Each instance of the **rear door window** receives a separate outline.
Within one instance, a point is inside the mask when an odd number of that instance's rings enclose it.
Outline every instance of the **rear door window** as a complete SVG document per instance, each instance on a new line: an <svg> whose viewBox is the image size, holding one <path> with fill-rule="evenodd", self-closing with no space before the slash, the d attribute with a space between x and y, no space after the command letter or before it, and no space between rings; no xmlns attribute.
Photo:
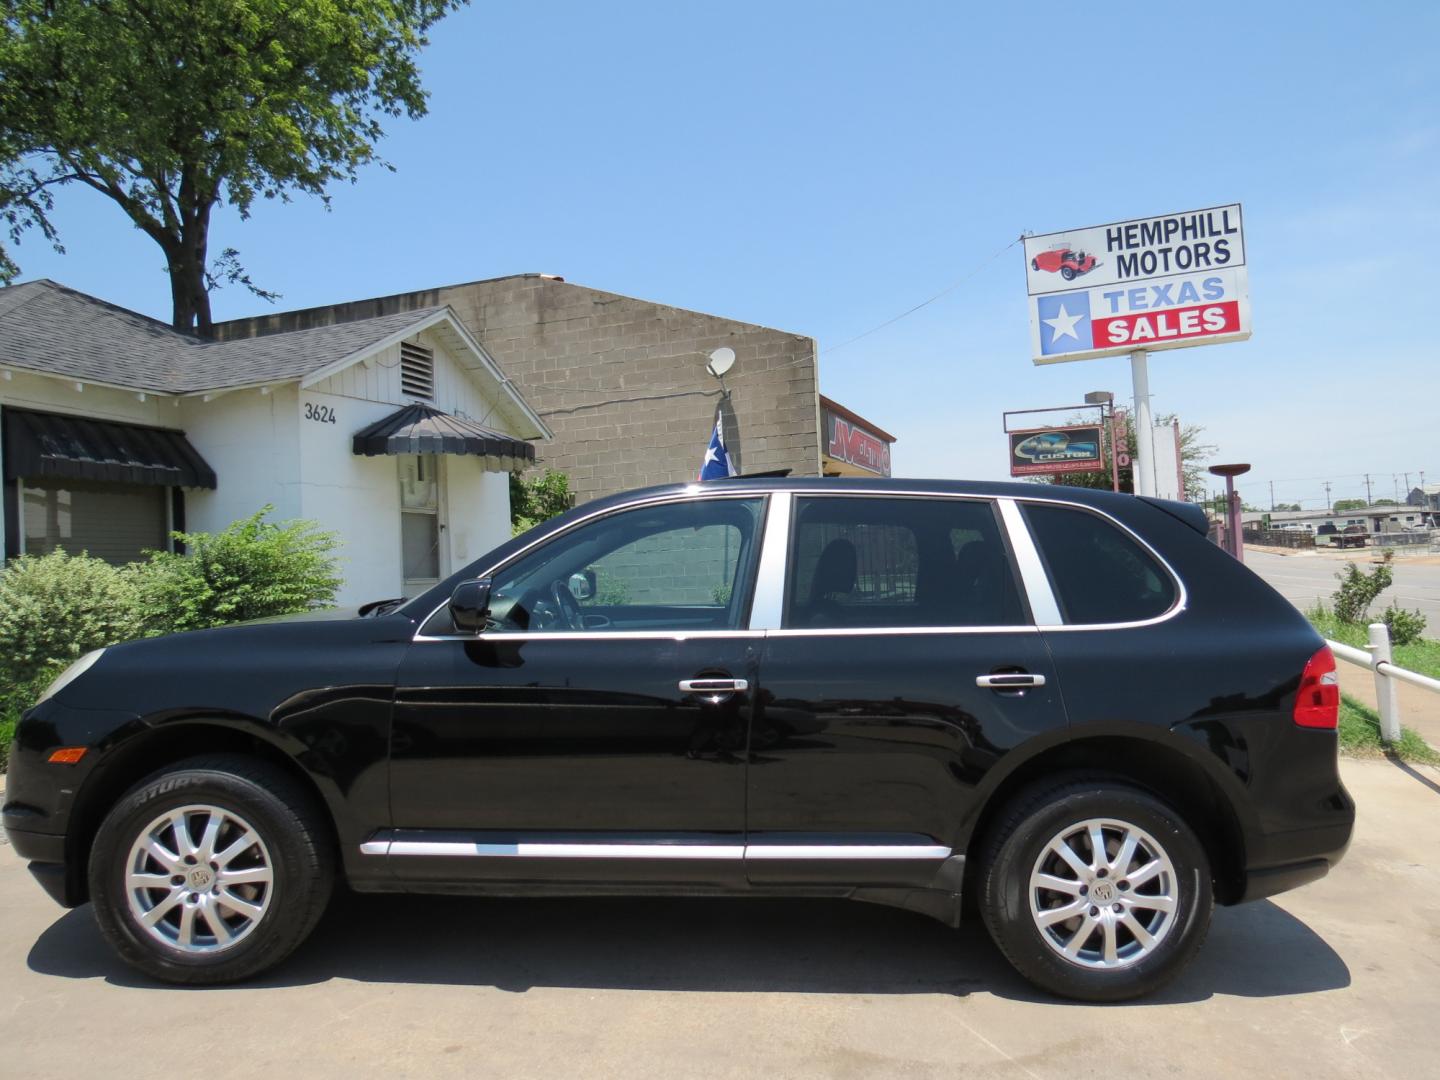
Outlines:
<svg viewBox="0 0 1440 1080"><path fill-rule="evenodd" d="M1164 615L1178 598L1175 582L1157 560L1128 534L1103 517L1081 509L1038 503L1025 503L1024 512L1046 568L1065 623L1094 624L1138 622Z"/></svg>
<svg viewBox="0 0 1440 1080"><path fill-rule="evenodd" d="M1008 555L991 504L985 501L904 497L798 497L788 564L784 627L813 629L1016 625L1026 622Z"/></svg>

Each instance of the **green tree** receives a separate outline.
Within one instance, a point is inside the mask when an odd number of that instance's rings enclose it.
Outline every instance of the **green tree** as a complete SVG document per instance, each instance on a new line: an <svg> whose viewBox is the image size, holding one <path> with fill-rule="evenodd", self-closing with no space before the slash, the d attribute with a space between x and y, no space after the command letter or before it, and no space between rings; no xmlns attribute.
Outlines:
<svg viewBox="0 0 1440 1080"><path fill-rule="evenodd" d="M1272 508L1276 511L1293 511L1297 512L1302 510L1301 504L1296 503L1278 503Z"/></svg>
<svg viewBox="0 0 1440 1080"><path fill-rule="evenodd" d="M54 190L78 183L109 197L164 253L171 284L174 327L208 336L212 323L209 293L224 283L237 283L273 300L249 280L233 247L209 256L211 213L223 201L247 218L256 197L288 199L295 191L328 200L327 187L335 180L354 180L360 168L376 160L382 117L421 117L427 109L416 61L430 27L461 0L0 0L0 212L13 244L32 227L62 251L52 216ZM10 253L0 246L0 282L9 282L20 272Z"/></svg>
<svg viewBox="0 0 1440 1080"><path fill-rule="evenodd" d="M1367 505L1365 500L1357 499L1342 499L1335 502L1333 506L1333 512L1337 514L1346 512L1351 510L1364 509Z"/></svg>
<svg viewBox="0 0 1440 1080"><path fill-rule="evenodd" d="M543 474L527 481L518 471L510 475L510 495L512 535L517 535L549 519L565 512L571 508L574 497L569 487L568 477L559 471L547 469Z"/></svg>

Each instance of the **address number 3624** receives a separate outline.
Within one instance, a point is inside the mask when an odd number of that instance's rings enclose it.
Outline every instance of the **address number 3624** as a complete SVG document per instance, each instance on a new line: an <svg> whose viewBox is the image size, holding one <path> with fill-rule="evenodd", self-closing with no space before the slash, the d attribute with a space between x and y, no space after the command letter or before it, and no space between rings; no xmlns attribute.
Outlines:
<svg viewBox="0 0 1440 1080"><path fill-rule="evenodd" d="M337 423L336 413L333 407L306 402L304 406L304 418L312 422L333 424Z"/></svg>

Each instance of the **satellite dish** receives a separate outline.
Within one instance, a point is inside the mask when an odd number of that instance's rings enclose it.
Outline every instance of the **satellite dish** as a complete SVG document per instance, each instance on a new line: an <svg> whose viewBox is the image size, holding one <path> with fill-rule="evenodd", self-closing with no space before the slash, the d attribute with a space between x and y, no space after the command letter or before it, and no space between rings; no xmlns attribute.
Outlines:
<svg viewBox="0 0 1440 1080"><path fill-rule="evenodd" d="M728 347L722 347L710 352L706 369L712 376L720 378L732 368L736 358L734 350Z"/></svg>

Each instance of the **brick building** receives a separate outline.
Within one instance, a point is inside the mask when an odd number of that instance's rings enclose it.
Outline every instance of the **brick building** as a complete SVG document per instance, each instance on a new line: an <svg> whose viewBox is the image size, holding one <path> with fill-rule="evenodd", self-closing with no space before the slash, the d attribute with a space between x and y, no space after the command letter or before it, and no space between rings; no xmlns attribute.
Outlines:
<svg viewBox="0 0 1440 1080"><path fill-rule="evenodd" d="M824 440L814 339L801 335L580 286L549 275L524 274L221 323L215 330L221 340L249 338L439 307L452 310L554 433L552 440L537 447L539 464L566 472L580 501L640 486L695 478L718 405L724 418L727 448L743 473L787 469L795 476L820 476ZM736 362L724 381L730 396L722 402L720 383L704 370L708 353L722 346L735 350ZM889 465L888 442L876 471Z"/></svg>

